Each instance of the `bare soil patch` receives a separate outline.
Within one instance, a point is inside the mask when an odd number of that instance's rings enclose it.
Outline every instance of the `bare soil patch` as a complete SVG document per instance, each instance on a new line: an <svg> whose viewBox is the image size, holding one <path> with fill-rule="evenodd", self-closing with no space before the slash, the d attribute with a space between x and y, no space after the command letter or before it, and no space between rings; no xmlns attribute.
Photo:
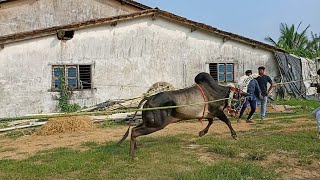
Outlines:
<svg viewBox="0 0 320 180"><path fill-rule="evenodd" d="M52 131L49 127L51 127L50 122L48 127L44 127L32 135L24 136L14 139L2 136L0 136L0 144L2 145L0 148L0 159L23 159L40 151L56 148L66 147L81 150L83 144L86 142L104 143L119 140L123 135L127 129L127 126L119 126L104 128L93 128L89 125L85 125L84 128L78 128L75 133L73 129L63 128L63 126L57 126L62 128L58 131L59 132L65 131L65 133L60 133L56 134L56 130ZM154 133L148 136L153 137L186 134L198 135L199 131L206 127L207 121L202 123L195 121L177 123L168 125L165 129ZM218 135L220 134L229 135L230 132L226 124L220 121L215 121L207 135ZM233 122L233 127L236 132L245 132L256 128L251 124L243 122L241 123ZM295 125L305 122L311 122L302 118L297 123L287 124L285 128L278 131L289 132L300 130L302 128L296 128ZM38 136L39 132L46 132L44 136ZM262 124L260 125L266 127L271 125L269 123ZM86 121L86 116L81 120ZM87 123L81 123L82 125ZM68 125L64 126L68 127Z"/></svg>
<svg viewBox="0 0 320 180"><path fill-rule="evenodd" d="M83 143L88 142L104 143L112 141L116 141L120 139L123 135L127 129L127 126L114 126L116 127L100 128L96 128L81 130L76 131L78 132L67 131L67 133L60 133L51 135L41 136L35 134L27 136L23 136L16 139L0 136L0 144L2 144L0 151L0 159L23 159L28 157L40 151L56 148L66 147L70 148L79 149ZM171 124L164 129L160 131L154 133L148 136L152 137L184 134L192 134L197 135L206 126L207 122L200 123L195 121L190 122L186 122ZM225 134L230 133L228 128L225 123L219 121L215 121L211 128L208 134L212 133L217 134ZM251 129L251 125L246 123L235 123L233 126L236 131L246 131ZM40 130L40 132L51 132L53 131L44 127L43 126L44 130ZM5 149L10 149L10 151L5 151Z"/></svg>
<svg viewBox="0 0 320 180"><path fill-rule="evenodd" d="M82 145L87 142L94 142L100 144L112 141L116 141L120 139L128 128L127 126L117 126L105 128L97 128L87 123L87 117L83 117L81 125L77 126L72 125L72 127L80 127L75 129L69 128L68 124L60 125L54 128L48 122L48 127L39 128L33 135L24 136L14 139L0 135L0 159L24 159L41 151L65 147L80 150L84 150L87 148ZM283 163L288 166L276 170L285 178L283 179L320 179L320 174L317 170L320 166L320 161L314 160L312 164L301 166L298 161L298 160L288 156L289 155L275 153L266 157L266 159L256 162L264 166L268 166L277 163ZM206 127L207 123L206 121L202 123L195 121L188 121L179 123L171 124L164 129L150 135L152 137L157 137L184 134L189 134L198 135L199 131ZM311 120L307 118L294 119L295 122L286 124L268 120L263 124L259 124L259 128L266 128L275 125L284 126L282 128L273 132L290 133L297 131L312 129L314 127L306 126L300 126L306 123L310 124ZM221 155L207 152L205 147L199 147L191 145L185 148L192 148L198 156L200 161L209 164L225 159L225 157ZM229 136L230 132L226 124L220 121L215 121L207 135L218 135ZM247 132L256 129L256 124L250 124L243 121L240 123L233 121L233 127L236 132ZM44 135L36 135L40 132L45 132ZM59 129L59 131L51 130L53 129ZM70 119L70 126L72 122ZM54 120L58 122L60 120Z"/></svg>

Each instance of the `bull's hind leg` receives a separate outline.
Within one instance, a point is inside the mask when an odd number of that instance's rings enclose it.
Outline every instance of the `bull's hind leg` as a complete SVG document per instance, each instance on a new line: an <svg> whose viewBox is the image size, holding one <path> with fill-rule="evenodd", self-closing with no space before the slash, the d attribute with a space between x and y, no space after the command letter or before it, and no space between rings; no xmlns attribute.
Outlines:
<svg viewBox="0 0 320 180"><path fill-rule="evenodd" d="M137 127L133 128L131 132L130 149L130 155L132 159L134 158L136 146L136 138L140 136L150 134L159 130L163 129L163 127L156 128L152 128L144 126L140 127Z"/></svg>
<svg viewBox="0 0 320 180"><path fill-rule="evenodd" d="M142 123L138 125L134 128L138 128L144 126L144 124ZM134 147L135 151L137 148L137 142L135 140Z"/></svg>
<svg viewBox="0 0 320 180"><path fill-rule="evenodd" d="M213 120L214 119L210 118L208 120L208 126L207 124L206 128L199 132L199 137L201 137L205 135L205 133L206 135L208 131L213 122Z"/></svg>
<svg viewBox="0 0 320 180"><path fill-rule="evenodd" d="M235 139L237 139L237 137L236 133L233 128L230 121L226 115L222 112L216 117L218 118L222 121L226 123L231 132L231 136Z"/></svg>

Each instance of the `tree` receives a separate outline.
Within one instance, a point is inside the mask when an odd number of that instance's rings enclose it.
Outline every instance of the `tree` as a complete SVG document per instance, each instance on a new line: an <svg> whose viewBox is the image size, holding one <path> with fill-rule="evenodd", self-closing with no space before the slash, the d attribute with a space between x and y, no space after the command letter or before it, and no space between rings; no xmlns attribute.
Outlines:
<svg viewBox="0 0 320 180"><path fill-rule="evenodd" d="M294 25L289 26L285 23L281 23L280 26L280 36L277 42L270 37L265 38L265 40L275 46L283 49L289 52L298 56L312 58L314 58L318 56L320 52L319 51L320 39L318 35L316 34L311 33L311 40L309 40L307 34L307 30L309 29L310 25L309 25L300 32L298 32L300 27L302 23L300 22L296 29Z"/></svg>
<svg viewBox="0 0 320 180"><path fill-rule="evenodd" d="M320 57L320 38L319 34L314 34L312 31L311 34L311 40L309 40L309 42L307 46L307 48L310 54L308 55L311 56L313 58Z"/></svg>

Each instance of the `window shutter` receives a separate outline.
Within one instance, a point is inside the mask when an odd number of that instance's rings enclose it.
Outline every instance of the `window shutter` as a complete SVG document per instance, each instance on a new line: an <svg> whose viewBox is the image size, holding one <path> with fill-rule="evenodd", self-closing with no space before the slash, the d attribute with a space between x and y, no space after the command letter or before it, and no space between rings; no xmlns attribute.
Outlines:
<svg viewBox="0 0 320 180"><path fill-rule="evenodd" d="M91 65L79 65L79 76L80 84L83 90L84 89L91 89Z"/></svg>
<svg viewBox="0 0 320 180"><path fill-rule="evenodd" d="M218 72L217 63L210 63L209 66L210 75L215 79L213 80L218 80Z"/></svg>

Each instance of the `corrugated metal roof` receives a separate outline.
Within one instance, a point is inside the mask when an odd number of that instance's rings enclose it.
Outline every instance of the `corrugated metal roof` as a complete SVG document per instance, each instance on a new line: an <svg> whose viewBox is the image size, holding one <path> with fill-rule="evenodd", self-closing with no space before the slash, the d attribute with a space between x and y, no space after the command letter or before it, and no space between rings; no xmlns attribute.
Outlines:
<svg viewBox="0 0 320 180"><path fill-rule="evenodd" d="M284 52L284 50L271 45L236 34L218 29L212 26L186 19L186 18L161 10L157 9L150 9L130 14L111 17L105 18L94 19L78 23L68 24L70 25L59 26L26 32L18 33L0 37L0 44L3 44L29 39L46 36L49 35L56 34L58 30L74 30L81 29L98 25L103 24L108 24L120 21L128 20L140 17L148 16L152 16L154 18L160 17L168 19L173 21L176 23L188 26L193 30L191 31L197 30L201 30L218 35L226 39L226 40L230 39L247 44L251 45L254 47L259 47L273 51L279 51Z"/></svg>

